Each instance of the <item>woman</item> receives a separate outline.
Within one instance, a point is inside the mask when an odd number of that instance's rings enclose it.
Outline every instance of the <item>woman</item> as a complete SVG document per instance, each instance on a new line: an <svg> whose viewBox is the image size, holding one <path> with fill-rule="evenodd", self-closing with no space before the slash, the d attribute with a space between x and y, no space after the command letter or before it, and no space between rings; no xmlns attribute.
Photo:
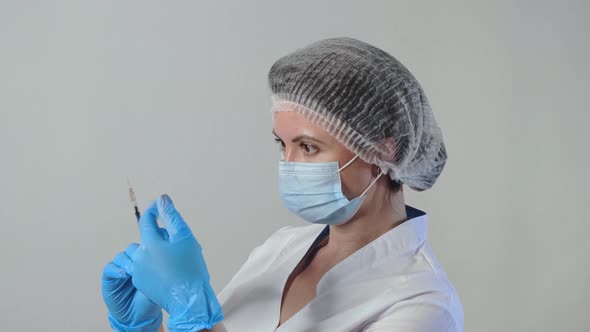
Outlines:
<svg viewBox="0 0 590 332"><path fill-rule="evenodd" d="M140 219L141 245L133 244L106 266L103 275L103 293L112 327L120 331L156 331L162 322L162 308L171 315L167 325L170 331L318 331L463 331L463 313L458 295L438 263L427 242L427 213L404 204L403 185L419 191L431 188L444 168L447 157L441 134L422 89L410 72L392 56L375 47L351 38L334 38L316 42L281 58L269 70L269 83L273 96L274 133L283 153L279 166L279 192L287 208L313 225L281 228L251 253L248 259L217 298L209 283L209 277L199 244L167 195L160 197ZM165 228L159 228L156 221L158 216Z"/></svg>

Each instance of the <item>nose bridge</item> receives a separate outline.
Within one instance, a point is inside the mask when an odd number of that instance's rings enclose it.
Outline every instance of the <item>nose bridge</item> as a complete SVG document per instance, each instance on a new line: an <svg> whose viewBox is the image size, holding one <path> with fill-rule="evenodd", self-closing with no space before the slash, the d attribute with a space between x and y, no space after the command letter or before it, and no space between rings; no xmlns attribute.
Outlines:
<svg viewBox="0 0 590 332"><path fill-rule="evenodd" d="M290 150L287 146L284 150L283 155L283 160L287 162L295 161L294 160L294 154L291 149Z"/></svg>

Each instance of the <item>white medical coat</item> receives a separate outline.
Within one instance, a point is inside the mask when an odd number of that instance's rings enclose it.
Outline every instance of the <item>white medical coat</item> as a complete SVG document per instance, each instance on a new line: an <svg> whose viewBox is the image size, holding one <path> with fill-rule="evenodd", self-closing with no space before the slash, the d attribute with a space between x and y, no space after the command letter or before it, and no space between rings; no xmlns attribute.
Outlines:
<svg viewBox="0 0 590 332"><path fill-rule="evenodd" d="M253 250L244 264L218 296L225 318L223 322L228 332L300 332L305 331L406 332L463 331L463 310L456 291L447 278L427 242L427 213L406 205L407 220L355 252L328 271L319 281L315 298L294 315L278 327L283 290L288 277L304 256L329 233L329 226L321 225L282 228L269 237L264 243Z"/></svg>

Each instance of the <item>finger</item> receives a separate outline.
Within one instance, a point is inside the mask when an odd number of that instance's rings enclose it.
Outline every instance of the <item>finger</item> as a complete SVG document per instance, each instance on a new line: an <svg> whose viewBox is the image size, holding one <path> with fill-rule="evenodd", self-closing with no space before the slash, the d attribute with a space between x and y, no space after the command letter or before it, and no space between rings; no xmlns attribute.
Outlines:
<svg viewBox="0 0 590 332"><path fill-rule="evenodd" d="M163 225L167 231L171 242L184 238L192 234L192 233L189 227L176 209L172 201L168 195L161 195L157 201L158 214Z"/></svg>
<svg viewBox="0 0 590 332"><path fill-rule="evenodd" d="M143 243L147 243L155 241L162 238L161 237L158 225L157 222L158 212L156 202L154 202L148 207L140 218L139 223L139 229L141 241Z"/></svg>
<svg viewBox="0 0 590 332"><path fill-rule="evenodd" d="M119 280L123 281L130 277L129 276L123 269L122 269L118 266L112 262L110 262L104 267L102 276L103 284L108 283Z"/></svg>
<svg viewBox="0 0 590 332"><path fill-rule="evenodd" d="M122 253L117 254L112 262L116 265L121 269L127 274L130 276L134 275L133 274L133 262L130 257L124 252L120 252Z"/></svg>
<svg viewBox="0 0 590 332"><path fill-rule="evenodd" d="M128 245L129 246L125 249L125 253L131 260L135 252L139 246L139 244L137 243L132 243Z"/></svg>
<svg viewBox="0 0 590 332"><path fill-rule="evenodd" d="M129 281L131 277L127 274L122 269L112 262L109 262L104 268L102 276L101 291L106 304L110 303L113 296L125 283Z"/></svg>
<svg viewBox="0 0 590 332"><path fill-rule="evenodd" d="M131 276L124 271L123 269L113 262L111 262L105 266L102 279L101 288L102 295L105 303L111 312L115 309L115 311L120 310L121 306L121 302L128 298L129 293L135 290L131 287L128 286L131 285Z"/></svg>

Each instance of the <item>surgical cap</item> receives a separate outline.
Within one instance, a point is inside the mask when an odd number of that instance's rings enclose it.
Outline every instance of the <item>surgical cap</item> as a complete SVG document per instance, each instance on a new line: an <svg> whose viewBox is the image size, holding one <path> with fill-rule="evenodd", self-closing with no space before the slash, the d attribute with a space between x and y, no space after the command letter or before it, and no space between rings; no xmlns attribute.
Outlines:
<svg viewBox="0 0 590 332"><path fill-rule="evenodd" d="M318 41L282 57L273 64L267 77L272 94L273 112L290 111L299 112L307 119L332 135L348 149L368 163L377 165L394 181L405 184L414 190L421 191L431 188L443 170L447 157L441 131L436 122L425 93L411 72L395 58L381 49L352 38L333 38Z"/></svg>

